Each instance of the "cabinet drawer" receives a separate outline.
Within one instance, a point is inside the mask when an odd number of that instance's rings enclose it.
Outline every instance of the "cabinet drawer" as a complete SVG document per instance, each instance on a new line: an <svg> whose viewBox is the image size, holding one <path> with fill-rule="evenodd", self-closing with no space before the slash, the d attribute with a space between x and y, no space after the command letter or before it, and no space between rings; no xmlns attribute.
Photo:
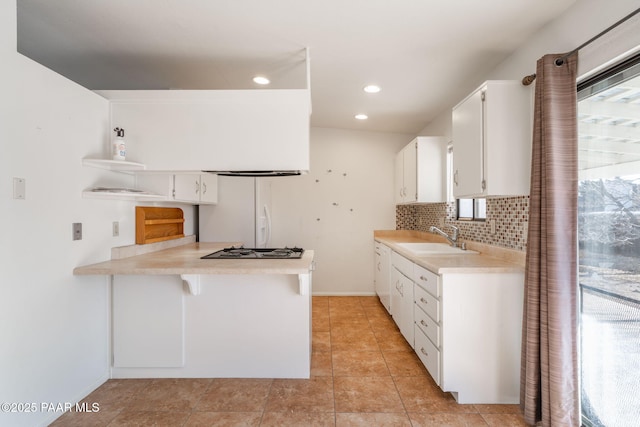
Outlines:
<svg viewBox="0 0 640 427"><path fill-rule="evenodd" d="M416 305L414 307L414 320L417 327L421 329L427 336L436 346L436 347L440 348L440 328L437 322L435 321Z"/></svg>
<svg viewBox="0 0 640 427"><path fill-rule="evenodd" d="M409 278L413 278L413 270L414 264L410 261L397 253L392 251L391 258L392 265L396 267L399 271Z"/></svg>
<svg viewBox="0 0 640 427"><path fill-rule="evenodd" d="M441 383L441 376L440 353L439 351L424 334L421 329L416 326L415 329L415 350L418 356L432 377L439 386Z"/></svg>
<svg viewBox="0 0 640 427"><path fill-rule="evenodd" d="M415 286L414 293L414 298L416 306L423 310L426 313L433 319L440 323L440 318L439 301L435 297L419 286Z"/></svg>
<svg viewBox="0 0 640 427"><path fill-rule="evenodd" d="M437 275L426 269L416 264L414 266L414 273L413 278L414 282L424 288L434 296L439 297L438 275Z"/></svg>

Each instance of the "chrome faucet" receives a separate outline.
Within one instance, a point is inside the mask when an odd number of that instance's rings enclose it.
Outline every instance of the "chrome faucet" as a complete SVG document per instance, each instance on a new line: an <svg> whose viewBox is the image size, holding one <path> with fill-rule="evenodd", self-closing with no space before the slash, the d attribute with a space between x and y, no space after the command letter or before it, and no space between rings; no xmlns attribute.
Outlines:
<svg viewBox="0 0 640 427"><path fill-rule="evenodd" d="M451 236L450 236L446 233L437 227L435 226L431 226L429 230L432 233L437 234L447 239L451 245L451 246L456 247L458 247L459 228L455 226L451 225L449 225L453 230L453 232Z"/></svg>

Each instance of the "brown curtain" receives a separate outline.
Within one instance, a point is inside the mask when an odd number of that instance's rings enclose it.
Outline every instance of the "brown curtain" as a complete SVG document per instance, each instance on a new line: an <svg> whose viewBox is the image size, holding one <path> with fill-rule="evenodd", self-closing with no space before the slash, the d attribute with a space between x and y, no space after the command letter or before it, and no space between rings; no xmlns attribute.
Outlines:
<svg viewBox="0 0 640 427"><path fill-rule="evenodd" d="M580 426L577 342L577 100L576 86L577 54L573 54L558 66L555 60L562 55L546 55L537 61L530 199L530 215L526 261L521 376L521 405L527 423L551 427Z"/></svg>

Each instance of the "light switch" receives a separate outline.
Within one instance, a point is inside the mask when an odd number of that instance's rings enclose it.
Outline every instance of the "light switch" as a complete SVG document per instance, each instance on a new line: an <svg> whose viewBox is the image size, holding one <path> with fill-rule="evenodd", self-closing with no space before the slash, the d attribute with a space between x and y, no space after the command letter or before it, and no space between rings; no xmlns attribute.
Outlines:
<svg viewBox="0 0 640 427"><path fill-rule="evenodd" d="M491 219L490 222L490 234L495 235L496 233L496 224L495 219Z"/></svg>
<svg viewBox="0 0 640 427"><path fill-rule="evenodd" d="M26 197L26 180L23 178L18 178L14 177L13 180L13 198L15 199L19 199L24 200Z"/></svg>

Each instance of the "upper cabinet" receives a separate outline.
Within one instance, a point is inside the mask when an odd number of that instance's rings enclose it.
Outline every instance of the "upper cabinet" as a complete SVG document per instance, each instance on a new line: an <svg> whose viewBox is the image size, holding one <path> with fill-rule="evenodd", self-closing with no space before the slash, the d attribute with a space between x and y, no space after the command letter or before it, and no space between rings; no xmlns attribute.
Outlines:
<svg viewBox="0 0 640 427"><path fill-rule="evenodd" d="M276 90L202 90L98 91L110 101L111 117L111 128L118 127L126 130L127 158L145 163L147 171L309 171L309 134L310 104L309 91L305 89L280 89Z"/></svg>
<svg viewBox="0 0 640 427"><path fill-rule="evenodd" d="M409 203L446 202L446 177L445 173L446 155L446 140L442 137L417 137L396 155L395 172L395 198L396 204Z"/></svg>
<svg viewBox="0 0 640 427"><path fill-rule="evenodd" d="M487 81L452 110L453 159L453 193L456 198L493 196L524 195L529 194L532 128L532 93L530 88L522 85L519 81Z"/></svg>

